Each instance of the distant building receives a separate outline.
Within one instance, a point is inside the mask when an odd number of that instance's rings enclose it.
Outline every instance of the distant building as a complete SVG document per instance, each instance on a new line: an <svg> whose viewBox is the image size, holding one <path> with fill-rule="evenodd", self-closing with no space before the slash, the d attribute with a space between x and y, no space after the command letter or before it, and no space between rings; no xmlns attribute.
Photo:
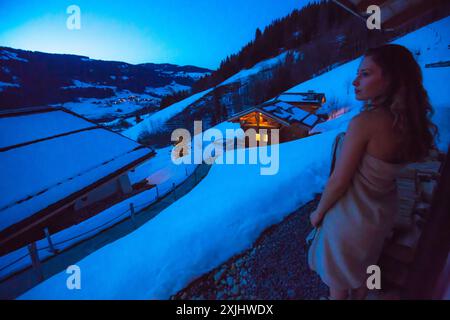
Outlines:
<svg viewBox="0 0 450 320"><path fill-rule="evenodd" d="M233 115L228 121L238 123L244 131L251 128L255 130L256 134L256 141L263 141L270 144L270 130L275 129L279 129L279 135L280 142L288 141L305 137L309 135L309 131L318 123L323 120L315 114L325 101L325 97L323 93L308 92L306 93L284 93L271 100ZM267 133L260 132L261 129L266 129Z"/></svg>
<svg viewBox="0 0 450 320"><path fill-rule="evenodd" d="M153 150L147 148L119 134L115 133L65 109L45 107L4 111L0 112L0 167L2 168L0 176L0 255L44 237L44 229L48 228L51 233L64 229L97 213L108 205L133 191L128 175L129 171L155 154Z"/></svg>
<svg viewBox="0 0 450 320"><path fill-rule="evenodd" d="M268 101L281 101L289 103L306 111L311 113L315 113L326 101L325 94L321 93L317 93L311 90L304 93L297 92L299 93L293 92L286 92L281 94L272 100Z"/></svg>

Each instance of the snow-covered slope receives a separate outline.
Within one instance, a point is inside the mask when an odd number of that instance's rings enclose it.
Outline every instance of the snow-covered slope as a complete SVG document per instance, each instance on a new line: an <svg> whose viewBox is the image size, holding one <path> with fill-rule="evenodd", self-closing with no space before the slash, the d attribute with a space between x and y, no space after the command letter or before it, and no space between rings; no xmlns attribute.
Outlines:
<svg viewBox="0 0 450 320"><path fill-rule="evenodd" d="M225 80L214 88L198 93L174 104L162 110L155 113L148 117L142 122L121 133L128 137L135 140L144 132L153 133L159 130L167 120L181 112L195 102L203 98L214 89L234 83L238 82L242 84L249 81L251 77L259 73L270 70L276 66L284 62L288 53L289 52L284 52L273 58L262 61L251 68L242 70L234 75ZM298 58L298 53L293 50L294 58Z"/></svg>
<svg viewBox="0 0 450 320"><path fill-rule="evenodd" d="M165 299L175 293L196 277L213 268L233 255L249 247L262 231L272 224L280 221L285 215L311 199L314 193L322 189L326 180L326 170L322 169L329 167L329 149L335 135L334 131L280 145L280 160L279 173L271 176L260 175L260 165L214 165L206 178L188 194L162 212L152 220L131 234L97 251L76 263L82 270L82 290L67 290L66 285L67 274L63 271L23 295L22 299Z"/></svg>
<svg viewBox="0 0 450 320"><path fill-rule="evenodd" d="M265 70L269 70L280 64L284 63L284 62L289 51L286 51L273 58L262 61L256 64L251 68L242 70L229 78L222 82L219 86L226 85L235 82L239 82L237 81L243 82L248 80L250 76L255 75ZM298 54L296 51L292 51L295 58L298 58Z"/></svg>

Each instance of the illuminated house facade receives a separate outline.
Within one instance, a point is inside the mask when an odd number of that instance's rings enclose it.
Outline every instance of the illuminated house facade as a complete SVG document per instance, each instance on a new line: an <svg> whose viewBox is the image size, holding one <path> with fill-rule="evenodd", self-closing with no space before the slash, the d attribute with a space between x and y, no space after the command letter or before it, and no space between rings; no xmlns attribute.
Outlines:
<svg viewBox="0 0 450 320"><path fill-rule="evenodd" d="M315 114L325 101L325 97L323 93L308 92L306 93L284 93L269 101L255 107L250 108L234 115L228 120L231 122L240 123L241 127L244 131L248 129L254 129L256 133L256 141L262 141L270 144L270 131L273 129L279 129L279 141L282 142L293 140L305 137L309 135L309 131L318 123L323 119Z"/></svg>

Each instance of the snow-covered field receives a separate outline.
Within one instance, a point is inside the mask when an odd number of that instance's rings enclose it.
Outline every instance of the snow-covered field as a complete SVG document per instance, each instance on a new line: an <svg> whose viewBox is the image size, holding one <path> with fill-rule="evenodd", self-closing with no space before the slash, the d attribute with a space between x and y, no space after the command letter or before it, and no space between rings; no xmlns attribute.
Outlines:
<svg viewBox="0 0 450 320"><path fill-rule="evenodd" d="M157 88L151 87L146 87L145 91L148 93L154 94L159 96L170 95L168 94L173 94L180 91L190 90L192 88L191 87L179 84L174 81L172 81L172 83L168 85L161 87L155 87Z"/></svg>
<svg viewBox="0 0 450 320"><path fill-rule="evenodd" d="M155 106L159 105L161 99L148 94L139 94L131 92L128 90L117 90L113 86L115 94L114 96L102 99L92 98L79 98L79 101L66 102L61 106L83 116L89 119L96 120L107 118L112 118L125 116L146 108L147 105ZM126 99L130 97L136 97L136 100L126 100L120 103L112 104L119 99ZM90 88L93 86L88 84ZM103 88L107 86L99 86Z"/></svg>
<svg viewBox="0 0 450 320"><path fill-rule="evenodd" d="M225 261L234 255L250 247L259 234L269 226L280 221L288 214L311 199L314 193L322 191L326 181L330 162L330 149L335 136L346 128L351 117L348 113L342 118L335 119L321 125L320 134L282 144L279 150L280 162L278 175L260 175L260 165L214 165L206 178L189 193L134 232L104 247L76 263L81 269L81 290L68 290L66 286L67 274L63 271L22 295L20 299L166 299L184 287L191 281ZM356 60L288 90L304 92L309 89L326 93L328 101L335 99L339 105L348 106L355 114L360 104L353 102L351 83L360 61ZM419 61L423 65L426 61L449 60L449 51L447 45L450 18L446 18L399 39L395 43L414 45L422 51ZM450 142L449 123L450 98L447 90L442 90L450 78L450 68L426 69L424 71L425 85L437 111L434 119L438 124L445 141ZM179 108L184 109L189 104L181 103ZM441 52L437 56L432 52ZM175 109L167 112L176 113Z"/></svg>
<svg viewBox="0 0 450 320"><path fill-rule="evenodd" d="M79 98L78 101L65 102L62 106L76 113L93 120L122 117L135 113L136 111L143 110L148 106L153 107L158 107L161 101L161 97L181 91L186 90L190 90L191 87L179 84L174 81L170 84L162 87L146 87L145 93L137 93L127 90L119 90L117 87L83 82L78 80L73 80L73 85L62 87L63 90L86 88L113 89L114 95L110 97L101 99L99 98ZM0 91L2 86L19 86L15 84L0 83Z"/></svg>

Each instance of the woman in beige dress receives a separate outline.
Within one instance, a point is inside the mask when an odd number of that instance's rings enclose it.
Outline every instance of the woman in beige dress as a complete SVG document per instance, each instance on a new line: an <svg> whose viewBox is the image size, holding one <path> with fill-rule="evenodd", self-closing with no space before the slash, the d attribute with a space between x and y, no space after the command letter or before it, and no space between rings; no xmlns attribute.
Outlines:
<svg viewBox="0 0 450 320"><path fill-rule="evenodd" d="M356 99L365 102L363 110L351 120L342 144L338 144L336 162L317 208L310 216L310 221L317 230L308 253L308 261L310 268L317 272L323 281L330 289L330 299L364 299L367 293L366 282L368 276L367 269L370 265L376 265L385 239L392 229L397 209L395 176L405 163L419 160L426 156L433 146L437 129L429 119L432 109L422 82L422 74L419 66L408 49L399 45L386 45L369 50L365 55L359 67L354 83Z"/></svg>

